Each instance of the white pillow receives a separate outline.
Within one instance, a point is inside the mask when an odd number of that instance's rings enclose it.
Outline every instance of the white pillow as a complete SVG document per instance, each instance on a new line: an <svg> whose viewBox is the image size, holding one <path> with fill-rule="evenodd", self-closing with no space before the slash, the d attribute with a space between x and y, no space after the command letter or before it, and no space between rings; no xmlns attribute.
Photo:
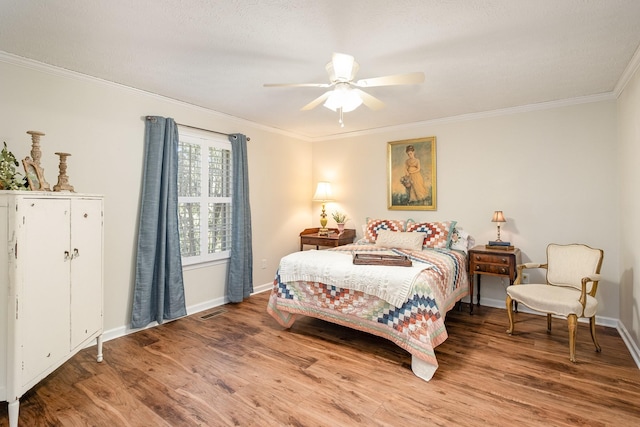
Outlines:
<svg viewBox="0 0 640 427"><path fill-rule="evenodd" d="M413 232L398 232L387 230L379 230L376 239L375 245L387 248L413 250L415 251L422 250L423 241L425 237L425 233Z"/></svg>
<svg viewBox="0 0 640 427"><path fill-rule="evenodd" d="M451 244L451 249L460 250L467 253L469 248L473 247L475 244L475 239L460 227L456 227L452 233Z"/></svg>

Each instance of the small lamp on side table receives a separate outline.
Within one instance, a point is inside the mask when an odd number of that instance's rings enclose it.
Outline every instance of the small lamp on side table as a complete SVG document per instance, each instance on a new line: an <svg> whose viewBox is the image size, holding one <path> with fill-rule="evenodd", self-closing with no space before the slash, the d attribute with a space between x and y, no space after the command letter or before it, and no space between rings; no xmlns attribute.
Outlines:
<svg viewBox="0 0 640 427"><path fill-rule="evenodd" d="M500 237L500 227L501 223L505 223L506 221L502 211L495 211L494 213L491 221L497 223L497 238L495 242L502 242L501 238Z"/></svg>
<svg viewBox="0 0 640 427"><path fill-rule="evenodd" d="M320 223L321 227L318 232L318 235L328 235L328 231L327 226L328 221L326 212L325 207L326 202L331 201L332 199L331 184L328 182L318 182L317 186L316 191L313 197L313 201L318 201L322 203L322 210L320 218Z"/></svg>

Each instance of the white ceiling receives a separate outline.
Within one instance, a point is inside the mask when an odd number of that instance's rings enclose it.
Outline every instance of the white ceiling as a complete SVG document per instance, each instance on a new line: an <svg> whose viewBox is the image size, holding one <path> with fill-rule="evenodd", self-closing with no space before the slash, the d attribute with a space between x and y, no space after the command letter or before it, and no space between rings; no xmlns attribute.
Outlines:
<svg viewBox="0 0 640 427"><path fill-rule="evenodd" d="M191 0L76 0L54 1L30 0L0 0L0 51L169 97L312 139L339 134L551 101L612 93L640 44L640 0L237 0L233 1ZM385 102L386 107L376 112L363 106L345 116L345 128L339 128L337 114L321 106L304 112L299 109L324 92L323 88L264 88L262 83L286 83L329 82L324 66L335 52L352 54L360 64L357 79L423 70L427 79L422 85L369 88L368 92Z"/></svg>

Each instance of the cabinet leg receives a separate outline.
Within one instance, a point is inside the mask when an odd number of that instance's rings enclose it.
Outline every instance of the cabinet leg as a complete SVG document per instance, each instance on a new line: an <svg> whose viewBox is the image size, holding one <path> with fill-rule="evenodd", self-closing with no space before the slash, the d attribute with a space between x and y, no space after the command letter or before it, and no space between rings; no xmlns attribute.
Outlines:
<svg viewBox="0 0 640 427"><path fill-rule="evenodd" d="M18 427L19 407L20 402L17 398L15 401L9 402L8 407L9 427Z"/></svg>
<svg viewBox="0 0 640 427"><path fill-rule="evenodd" d="M103 346L102 335L100 335L96 338L97 344L97 362L102 362L103 360Z"/></svg>
<svg viewBox="0 0 640 427"><path fill-rule="evenodd" d="M480 307L481 286L481 276L479 273L477 276L477 306Z"/></svg>

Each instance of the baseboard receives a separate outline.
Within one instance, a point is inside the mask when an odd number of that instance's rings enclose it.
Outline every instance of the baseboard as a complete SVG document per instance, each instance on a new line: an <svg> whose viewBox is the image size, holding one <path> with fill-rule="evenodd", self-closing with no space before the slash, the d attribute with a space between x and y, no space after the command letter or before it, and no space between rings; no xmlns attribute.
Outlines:
<svg viewBox="0 0 640 427"><path fill-rule="evenodd" d="M107 341L121 337L136 332L157 326L159 325L155 321L143 328L132 328L129 326L124 326L116 328L103 332L103 341ZM229 303L229 300L225 297L220 297L187 307L187 315L191 315ZM254 291L252 295L271 290L273 286L272 282L257 286L254 286ZM96 344L93 341L88 347Z"/></svg>
<svg viewBox="0 0 640 427"><path fill-rule="evenodd" d="M622 323L618 319L600 316L596 316L596 324L602 326L615 328L619 333L637 366L640 370L640 352L630 335ZM488 298L481 298L481 305L495 308L506 309L505 300L499 300ZM531 310L525 306L519 304L518 308L519 312L523 312L531 314L544 315L543 313ZM588 323L588 319L582 317L579 322L584 323ZM468 303L468 297L462 300ZM505 322L506 320L506 312L505 314Z"/></svg>
<svg viewBox="0 0 640 427"><path fill-rule="evenodd" d="M596 324L617 329L637 366L640 370L640 351L623 324L617 319L606 317L596 316ZM127 335L131 333L157 326L158 322L153 322L144 328L138 329L133 329L127 326L111 329L103 333L103 341L107 341ZM203 311L226 304L229 302L226 298L218 298L187 307L187 315L191 315ZM506 309L505 301L488 298L483 298L480 305L496 308ZM255 286L252 295L272 290L273 283L267 283L256 287ZM518 308L519 311L532 314L543 315L542 313L531 310L521 304ZM589 322L585 318L578 320L581 322ZM468 298L464 298L463 301L468 302ZM95 344L93 340L90 346Z"/></svg>
<svg viewBox="0 0 640 427"><path fill-rule="evenodd" d="M599 325L618 329L619 320L618 319L600 316L596 316L596 324ZM499 300L487 298L481 298L481 305L491 307L498 308L506 310L505 300ZM544 314L530 309L527 307L520 304L517 311L526 313L540 315L544 315ZM582 323L588 323L588 319L584 318L580 318L578 321ZM469 298L466 298L467 303ZM506 318L506 312L505 314L505 320Z"/></svg>
<svg viewBox="0 0 640 427"><path fill-rule="evenodd" d="M617 329L619 333L626 345L629 350L631 355L640 370L640 351L638 347L635 343L628 331L622 322L618 321Z"/></svg>

